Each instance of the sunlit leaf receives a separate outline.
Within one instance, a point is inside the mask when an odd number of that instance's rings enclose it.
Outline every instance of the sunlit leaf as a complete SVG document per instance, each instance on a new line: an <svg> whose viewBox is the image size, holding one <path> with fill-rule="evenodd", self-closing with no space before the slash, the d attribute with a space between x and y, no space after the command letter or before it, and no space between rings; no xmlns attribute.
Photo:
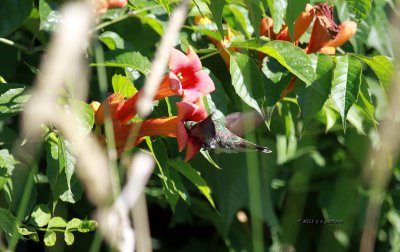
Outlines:
<svg viewBox="0 0 400 252"><path fill-rule="evenodd" d="M49 222L51 218L51 214L50 211L47 206L43 204L36 205L31 215L31 220L30 218L29 223L33 225L38 227L42 227L46 226Z"/></svg>
<svg viewBox="0 0 400 252"><path fill-rule="evenodd" d="M72 219L68 222L66 226L66 230L77 229L78 229L82 222L83 221L77 218L74 218Z"/></svg>
<svg viewBox="0 0 400 252"><path fill-rule="evenodd" d="M56 242L57 238L55 231L46 231L44 235L44 240L43 240L46 246L54 246Z"/></svg>
<svg viewBox="0 0 400 252"><path fill-rule="evenodd" d="M256 66L247 55L237 53L233 53L230 58L230 71L232 79L232 85L239 96L245 103L256 110L261 113L261 110L255 98L261 98L263 95L263 91L254 94L255 89L253 87L257 88L258 91L261 86L262 89L262 79L260 73L256 70ZM258 95L256 97L252 95Z"/></svg>
<svg viewBox="0 0 400 252"><path fill-rule="evenodd" d="M312 84L307 87L303 82L296 82L296 93L298 96L298 102L302 112L304 122L305 126L323 106L330 93L332 84L333 68L333 62L330 56L323 54L316 55L310 55L311 60L317 74L317 78Z"/></svg>
<svg viewBox="0 0 400 252"><path fill-rule="evenodd" d="M372 125L377 126L377 123L375 117L375 107L370 93L368 89L368 85L367 81L364 76L363 78L362 76L362 80L358 99L355 105L356 105L359 110L364 114L364 117L370 121Z"/></svg>
<svg viewBox="0 0 400 252"><path fill-rule="evenodd" d="M72 232L66 230L64 233L64 240L67 245L72 245L74 242L74 236Z"/></svg>
<svg viewBox="0 0 400 252"><path fill-rule="evenodd" d="M306 4L310 1L308 0L288 0L287 3L286 16L285 21L286 19L286 24L288 28L289 33L291 38L294 38L294 23L296 19L301 12L305 10Z"/></svg>
<svg viewBox="0 0 400 252"><path fill-rule="evenodd" d="M99 39L111 50L122 49L124 49L125 46L123 38L122 38L116 33L111 31L107 31L99 35Z"/></svg>
<svg viewBox="0 0 400 252"><path fill-rule="evenodd" d="M115 74L112 78L112 84L114 92L117 92L121 94L125 97L127 98L132 96L136 93L138 92L138 91L128 77L121 75L119 75Z"/></svg>
<svg viewBox="0 0 400 252"><path fill-rule="evenodd" d="M352 105L357 101L358 93L360 88L361 80L362 64L358 60L346 55L342 56L336 56L336 66L334 70L334 74L332 91L331 95L334 102L338 108L341 116L344 129L346 129L346 120L347 114Z"/></svg>
<svg viewBox="0 0 400 252"><path fill-rule="evenodd" d="M200 150L200 152L207 161L215 167L219 169L221 169L221 167L214 161L210 155L210 153L206 150Z"/></svg>
<svg viewBox="0 0 400 252"><path fill-rule="evenodd" d="M149 73L151 66L151 64L147 57L144 56L138 52L134 52L130 50L124 50L116 49L118 50L110 51L105 53L105 61L104 65L108 67L118 67L122 68L129 67L134 69L140 72L145 75ZM100 64L95 63L91 63L90 66L96 66Z"/></svg>
<svg viewBox="0 0 400 252"><path fill-rule="evenodd" d="M58 10L58 3L52 0L39 0L39 4L40 26L40 30L51 32L55 31L56 28L58 24L61 20L61 14Z"/></svg>
<svg viewBox="0 0 400 252"><path fill-rule="evenodd" d="M212 14L214 22L215 22L218 28L219 34L220 32L220 36L219 40L224 37L224 33L222 23L222 17L223 9L226 4L226 0L221 0L215 1L211 0L208 2L208 6Z"/></svg>
<svg viewBox="0 0 400 252"><path fill-rule="evenodd" d="M253 27L254 31L254 35L255 37L259 37L260 34L259 29L260 21L262 17L263 13L263 10L261 9L261 5L260 1L256 0L244 0L244 1L246 4L249 11L250 21Z"/></svg>
<svg viewBox="0 0 400 252"><path fill-rule="evenodd" d="M169 160L168 163L170 166L176 170L194 184L207 199L214 208L215 208L215 204L211 195L211 191L206 182L201 176L198 171L197 171L191 167L189 163L178 161Z"/></svg>
<svg viewBox="0 0 400 252"><path fill-rule="evenodd" d="M90 232L96 230L98 226L98 223L96 221L92 220L82 220L82 221L79 226L78 229L79 232L84 233Z"/></svg>
<svg viewBox="0 0 400 252"><path fill-rule="evenodd" d="M86 103L82 101L74 99L70 99L69 104L64 106L65 109L70 109L74 110L77 114L77 115L78 116L74 117L76 125L82 135L84 136L88 135L91 131L94 125L94 113L92 108Z"/></svg>
<svg viewBox="0 0 400 252"><path fill-rule="evenodd" d="M316 75L311 65L310 57L301 49L286 41L272 41L268 43L261 45L258 44L253 41L246 41L244 42L238 42L233 43L233 46L255 50L266 54L271 57L275 58L279 63L308 85L310 85L316 79Z"/></svg>
<svg viewBox="0 0 400 252"><path fill-rule="evenodd" d="M359 21L360 21L366 18L366 17L369 13L371 9L371 4L372 0L346 0L347 5L355 16L355 18Z"/></svg>
<svg viewBox="0 0 400 252"><path fill-rule="evenodd" d="M153 145L153 143L149 137L146 137L145 141L153 156L159 169L159 175L164 194L172 210L174 211L179 197L179 193L168 175L169 174L164 173L164 170L167 165L168 157L165 146L161 142L160 144L158 140L156 145Z"/></svg>
<svg viewBox="0 0 400 252"><path fill-rule="evenodd" d="M287 5L287 1L285 0L267 0L268 2L268 6L271 13L274 25L273 29L274 33L278 33L281 29L284 23L284 19L286 12Z"/></svg>
<svg viewBox="0 0 400 252"><path fill-rule="evenodd" d="M363 61L364 62L371 68L378 78L382 86L387 93L388 91L388 87L391 82L394 71L394 67L393 60L388 57L379 55L378 56L368 57L361 55L354 55L354 57Z"/></svg>
<svg viewBox="0 0 400 252"><path fill-rule="evenodd" d="M234 17L234 22L237 22L238 29L249 38L251 37L251 33L252 27L250 27L250 21L248 18L248 11L247 9L237 5L229 5L229 8L232 13Z"/></svg>
<svg viewBox="0 0 400 252"><path fill-rule="evenodd" d="M23 110L24 105L29 99L30 95L26 94L26 89L25 85L19 84L0 84L0 119L2 120L13 116L19 112Z"/></svg>
<svg viewBox="0 0 400 252"><path fill-rule="evenodd" d="M12 215L12 214L9 210L2 208L0 208L0 229L8 235L10 236L13 235L13 232L17 231L18 225L19 227L19 222L16 217Z"/></svg>
<svg viewBox="0 0 400 252"><path fill-rule="evenodd" d="M62 217L52 217L48 223L47 229L49 230L52 229L64 229L66 227L67 223Z"/></svg>

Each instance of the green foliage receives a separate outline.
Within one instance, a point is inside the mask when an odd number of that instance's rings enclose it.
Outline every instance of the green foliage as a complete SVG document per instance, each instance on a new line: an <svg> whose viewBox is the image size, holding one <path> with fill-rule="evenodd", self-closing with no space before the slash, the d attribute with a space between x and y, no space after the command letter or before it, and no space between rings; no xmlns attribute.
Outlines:
<svg viewBox="0 0 400 252"><path fill-rule="evenodd" d="M371 5L372 1L370 0L357 0L359 1L351 0L346 0L346 2L351 11L355 15L356 19L360 21L366 18L366 17L369 13L371 9Z"/></svg>
<svg viewBox="0 0 400 252"><path fill-rule="evenodd" d="M0 3L0 16L2 17L2 21L0 24L0 38L8 35L17 29L22 25L24 21L29 15L32 9L32 4L33 6L32 0L25 0L19 1L5 0Z"/></svg>
<svg viewBox="0 0 400 252"><path fill-rule="evenodd" d="M29 95L25 93L26 89L25 85L19 84L10 84L8 83L0 85L0 113L1 111L0 118L3 120L7 118L15 115L23 110L23 106L25 102L29 99Z"/></svg>
<svg viewBox="0 0 400 252"><path fill-rule="evenodd" d="M313 5L321 1L269 0L203 0L189 1L188 16L178 38L174 41L177 49L186 53L189 46L199 55L203 71L209 75L216 90L202 98L209 115L217 110L226 114L256 110L265 121L242 137L273 149L271 154L257 153L219 154L203 150L188 162L184 161L185 153L179 153L176 137L144 136L141 143L114 159L113 144L106 125L95 125L95 113L88 103L101 100L110 93L119 93L127 100L139 91L150 74L151 65L174 10L180 1L154 0L130 1L126 8L109 10L97 18L91 37L94 43L81 48L88 62L90 86L87 100L77 100L72 96L78 87L56 91L61 93L55 110L64 109L67 113L78 112L79 116L71 119L78 127L80 135L94 134L100 140L107 139L108 151L115 174L111 175L116 188L124 186L126 178L126 160L139 149L149 152L155 159L156 167L145 189L150 221L153 249L169 251L259 251L358 251L366 221L368 198L375 193L364 179L369 175L363 170L371 152L381 145L378 132L382 120L387 115L392 79L397 67L393 58L389 17L397 13L396 4L391 1L350 0L330 1L335 4L334 20L337 24L354 19L359 23L354 37L331 54L320 52L306 54L312 24L300 42L290 42L287 37L260 37L260 19L269 15L273 21L273 31L277 36L286 26L289 36L293 37L295 20L309 2ZM0 249L16 250L16 243L24 240L27 249L61 250L64 245L84 251L94 251L102 242L100 235L93 235L98 225L96 221L87 219L94 214L94 208L76 173L80 153L57 126L47 122L41 123L42 137L33 141L24 135L18 125L31 125L22 115L41 70L42 60L49 54L48 44L62 19L59 11L67 1L61 0L16 1L6 0L0 3L0 237ZM389 184L381 192L382 205L377 223L374 251L399 251L400 212L400 168L398 160L392 157ZM147 119L178 115L176 102L181 101L181 96L171 96L156 102L149 118L135 117L135 123ZM182 81L188 69L180 69L176 76ZM99 62L96 52L104 50L104 62ZM100 87L102 69L107 86ZM24 152L35 143L35 154ZM66 79L69 87L75 86L74 80Z"/></svg>
<svg viewBox="0 0 400 252"><path fill-rule="evenodd" d="M303 10L304 12L306 4L310 1L306 0L300 0L302 1L294 0L290 0L288 1L287 2L287 6L285 19L287 24L289 33L291 38L294 38L294 24L296 19Z"/></svg>

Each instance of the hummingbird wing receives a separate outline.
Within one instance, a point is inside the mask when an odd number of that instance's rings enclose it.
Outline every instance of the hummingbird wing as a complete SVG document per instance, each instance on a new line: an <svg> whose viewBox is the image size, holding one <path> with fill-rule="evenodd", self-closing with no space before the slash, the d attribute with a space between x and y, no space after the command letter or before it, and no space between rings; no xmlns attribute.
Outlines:
<svg viewBox="0 0 400 252"><path fill-rule="evenodd" d="M247 132L251 131L262 123L264 120L260 113L256 111L252 111L250 112L237 112L226 115L225 126L233 133L238 136L243 137Z"/></svg>

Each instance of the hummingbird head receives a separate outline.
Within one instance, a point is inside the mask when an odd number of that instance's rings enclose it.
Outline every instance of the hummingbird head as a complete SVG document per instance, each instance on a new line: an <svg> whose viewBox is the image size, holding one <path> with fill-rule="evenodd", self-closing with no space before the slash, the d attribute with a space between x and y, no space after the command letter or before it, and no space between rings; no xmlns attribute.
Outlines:
<svg viewBox="0 0 400 252"><path fill-rule="evenodd" d="M187 130L191 130L197 123L198 122L192 121L186 121L185 120L184 125Z"/></svg>

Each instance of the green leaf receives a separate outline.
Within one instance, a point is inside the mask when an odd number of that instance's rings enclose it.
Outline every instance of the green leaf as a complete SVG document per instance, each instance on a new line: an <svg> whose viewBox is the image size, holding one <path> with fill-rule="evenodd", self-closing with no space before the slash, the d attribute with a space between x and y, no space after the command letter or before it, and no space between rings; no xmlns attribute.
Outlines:
<svg viewBox="0 0 400 252"><path fill-rule="evenodd" d="M107 31L99 35L99 38L110 50L123 49L125 48L124 40L116 33L111 31Z"/></svg>
<svg viewBox="0 0 400 252"><path fill-rule="evenodd" d="M19 227L18 229L18 233L24 236L29 235L29 236L34 235L36 234L37 236L37 232L36 232L35 228L31 227L26 228L22 227L24 228Z"/></svg>
<svg viewBox="0 0 400 252"><path fill-rule="evenodd" d="M336 66L334 70L334 74L332 91L331 93L332 99L338 108L339 112L341 116L344 129L346 129L346 120L347 114L352 105L356 102L361 82L362 64L356 59L347 55L342 56L336 56Z"/></svg>
<svg viewBox="0 0 400 252"><path fill-rule="evenodd" d="M12 214L9 210L2 208L0 208L0 229L4 231L8 236L12 236L19 226L20 223L19 223L18 219L14 216Z"/></svg>
<svg viewBox="0 0 400 252"><path fill-rule="evenodd" d="M208 6L212 14L214 22L216 23L218 30L220 34L219 40L221 40L224 36L224 32L222 24L222 15L224 7L227 3L226 4L226 0L220 0L216 1L211 0L208 2Z"/></svg>
<svg viewBox="0 0 400 252"><path fill-rule="evenodd" d="M200 152L207 161L216 168L218 169L222 169L221 168L212 158L210 154L207 150L200 150Z"/></svg>
<svg viewBox="0 0 400 252"><path fill-rule="evenodd" d="M149 25L150 27L154 29L154 31L158 33L161 36L165 35L164 34L164 28L160 20L154 18L150 16L140 16L140 20L145 24Z"/></svg>
<svg viewBox="0 0 400 252"><path fill-rule="evenodd" d="M284 24L284 19L286 12L287 5L287 1L285 0L267 0L269 9L270 10L274 25L273 29L274 33L278 33L281 29L283 24Z"/></svg>
<svg viewBox="0 0 400 252"><path fill-rule="evenodd" d="M389 91L388 88L393 76L394 70L394 66L393 61L391 58L384 56L380 55L371 57L371 58L361 55L351 55L367 64L373 71L376 75L381 85L384 89L386 93Z"/></svg>
<svg viewBox="0 0 400 252"><path fill-rule="evenodd" d="M233 47L245 48L258 51L266 54L271 57L275 58L278 62L296 76L303 81L308 85L311 85L316 78L316 74L313 69L311 65L311 61L308 55L299 47L295 47L292 43L285 41L272 41L263 45L259 45L253 41L249 40L249 41L233 43Z"/></svg>
<svg viewBox="0 0 400 252"><path fill-rule="evenodd" d="M98 225L98 223L96 221L92 220L83 220L80 224L78 228L78 231L82 233L85 233L93 231L97 229Z"/></svg>
<svg viewBox="0 0 400 252"><path fill-rule="evenodd" d="M70 99L69 101L69 105L67 105L67 107L71 107L74 111L78 113L78 116L74 118L75 120L76 125L78 128L81 134L85 136L89 134L91 131L94 125L94 114L93 109L91 109L90 105L82 101L74 99Z"/></svg>
<svg viewBox="0 0 400 252"><path fill-rule="evenodd" d="M19 84L2 84L0 87L0 121L13 116L19 112L23 110L24 105L28 100L31 95L25 94L26 89L25 85Z"/></svg>
<svg viewBox="0 0 400 252"><path fill-rule="evenodd" d="M377 127L377 122L375 119L375 107L373 103L371 95L368 89L368 83L365 77L363 75L362 77L359 95L358 99L355 105L363 114L366 119L370 121L375 128Z"/></svg>
<svg viewBox="0 0 400 252"><path fill-rule="evenodd" d="M260 21L262 17L263 11L261 8L262 5L261 5L260 1L256 0L244 0L244 1L246 4L249 11L250 19L250 21L253 27L254 31L255 37L259 37L260 33L259 31Z"/></svg>
<svg viewBox="0 0 400 252"><path fill-rule="evenodd" d="M129 67L134 69L146 75L150 72L151 64L147 57L144 56L138 52L134 52L130 50L124 50L116 49L118 50L110 51L105 53L105 61L104 66L111 67L118 67L122 68ZM91 63L90 66L96 66L101 64Z"/></svg>
<svg viewBox="0 0 400 252"><path fill-rule="evenodd" d="M57 135L53 132L51 132L46 140L45 149L46 147L46 158L47 164L46 171L46 175L48 179L50 186L50 187L54 192L57 183L59 170L58 157L59 150L58 147L58 140Z"/></svg>
<svg viewBox="0 0 400 252"><path fill-rule="evenodd" d="M72 155L70 144L60 135L59 134L58 141L58 147L59 151L58 155L59 159L59 171L64 170L66 177L67 184L68 188L68 190L71 190L71 179L74 173L75 168L76 158Z"/></svg>
<svg viewBox="0 0 400 252"><path fill-rule="evenodd" d="M261 69L265 76L267 77L264 84L264 91L266 100L266 104L269 108L267 110L274 106L281 98L282 93L292 80L295 77L284 67L275 59L271 57L265 57L263 60L262 67ZM267 117L267 120L271 119Z"/></svg>
<svg viewBox="0 0 400 252"><path fill-rule="evenodd" d="M125 97L127 98L131 97L136 93L138 92L134 85L129 79L128 77L122 75L116 74L112 77L112 81L113 91L121 94Z"/></svg>
<svg viewBox="0 0 400 252"><path fill-rule="evenodd" d="M31 12L33 5L33 0L21 0L17 1L13 0L4 0L0 2L0 15L1 19L0 26L0 37L5 37L11 33L22 25L26 18L28 18Z"/></svg>
<svg viewBox="0 0 400 252"><path fill-rule="evenodd" d="M58 24L61 20L61 13L58 11L58 7L56 2L51 0L39 0L39 5L40 25L40 30L51 32L55 31L56 28Z"/></svg>
<svg viewBox="0 0 400 252"><path fill-rule="evenodd" d="M322 112L323 110L323 114L325 117L325 121L326 127L325 131L327 132L335 125L337 118L337 113L332 109L327 106L324 106Z"/></svg>
<svg viewBox="0 0 400 252"><path fill-rule="evenodd" d="M0 148L11 149L12 149L15 141L17 137L17 134L15 130L11 128L12 127L14 126L10 125L11 127L4 127L6 126L0 127Z"/></svg>
<svg viewBox="0 0 400 252"><path fill-rule="evenodd" d="M160 4L165 10L168 14L169 15L171 13L169 5L169 1L167 0L156 0L156 2Z"/></svg>
<svg viewBox="0 0 400 252"><path fill-rule="evenodd" d="M167 168L168 155L165 146L161 143L157 143L162 141L156 141L153 149L153 143L150 138L151 137L146 137L146 143L156 162L157 166L159 169L159 175L164 194L173 212L175 209L176 205L179 198L179 193L174 185L173 181L172 181L168 174L164 173L165 166Z"/></svg>
<svg viewBox="0 0 400 252"><path fill-rule="evenodd" d="M219 32L214 30L210 30L210 29L197 26L192 26L194 27L184 27L192 30L194 30L193 31L209 37L216 40L221 40Z"/></svg>
<svg viewBox="0 0 400 252"><path fill-rule="evenodd" d="M58 199L58 198L65 202L75 203L82 196L83 189L77 177L74 173L76 160L71 152L71 148L69 143L65 141L63 137L60 135L56 139L56 141L53 140L49 142L50 145L51 155L48 154L47 157L48 166L46 172L51 186L53 183L53 196L54 200ZM54 153L57 149L57 155ZM57 143L57 147L53 146Z"/></svg>
<svg viewBox="0 0 400 252"><path fill-rule="evenodd" d="M291 38L294 38L294 23L296 19L301 12L305 10L306 4L310 1L306 0L289 0L287 1L286 18L286 24L288 28L289 34Z"/></svg>
<svg viewBox="0 0 400 252"><path fill-rule="evenodd" d="M321 54L315 55L310 55L313 67L316 71L317 75L317 79L313 83L307 87L304 82L296 82L296 93L298 96L298 101L302 114L305 127L312 118L313 118L322 107L329 96L332 84L333 68L333 62L331 57L325 54Z"/></svg>
<svg viewBox="0 0 400 252"><path fill-rule="evenodd" d="M168 160L168 165L175 169L195 185L200 191L207 199L214 208L215 208L215 204L211 195L211 191L206 182L201 176L198 171L192 168L190 164L185 162L180 161Z"/></svg>
<svg viewBox="0 0 400 252"><path fill-rule="evenodd" d="M169 188L173 188L173 190L177 192L180 197L181 198L189 205L190 205L190 201L189 194L182 182L181 177L176 171L171 169L167 166L168 167L164 167L164 171L166 175L169 179L168 180L168 186Z"/></svg>
<svg viewBox="0 0 400 252"><path fill-rule="evenodd" d="M66 230L72 230L70 229L76 230L78 229L82 222L82 220L77 218L74 218L72 219L67 223Z"/></svg>
<svg viewBox="0 0 400 252"><path fill-rule="evenodd" d="M246 55L238 53L232 53L230 59L230 70L232 81L232 85L239 96L245 103L256 110L261 114L262 112L257 102L253 97L254 90L253 87L262 88L262 80L260 72L257 69L257 67L253 61ZM263 89L261 92L257 92L257 98L262 98L263 94Z"/></svg>
<svg viewBox="0 0 400 252"><path fill-rule="evenodd" d="M355 128L358 134L362 135L366 135L364 128L364 119L361 115L361 110L359 110L357 106L352 106L348 112L347 118L346 118L349 123Z"/></svg>
<svg viewBox="0 0 400 252"><path fill-rule="evenodd" d="M52 217L48 223L47 229L49 230L54 229L64 229L66 227L67 223L62 217Z"/></svg>
<svg viewBox="0 0 400 252"><path fill-rule="evenodd" d="M238 29L249 38L251 37L250 30L249 32L250 19L249 21L247 17L248 15L248 10L242 7L235 5L230 5L228 6L233 15L233 20L236 24L236 28Z"/></svg>
<svg viewBox="0 0 400 252"><path fill-rule="evenodd" d="M371 9L371 4L372 0L346 0L347 5L353 14L354 14L356 19L360 22L361 21L367 17Z"/></svg>
<svg viewBox="0 0 400 252"><path fill-rule="evenodd" d="M40 241L39 236L37 232L33 233L29 235L29 239L34 240L32 241L39 242Z"/></svg>
<svg viewBox="0 0 400 252"><path fill-rule="evenodd" d="M44 235L44 241L45 245L51 247L49 246L54 246L56 242L56 238L57 239L55 231L46 231Z"/></svg>
<svg viewBox="0 0 400 252"><path fill-rule="evenodd" d="M16 164L19 164L9 152L7 149L3 149L1 150L0 151L0 168L5 168L8 175L11 175L14 168Z"/></svg>
<svg viewBox="0 0 400 252"><path fill-rule="evenodd" d="M64 240L67 245L72 245L74 242L74 236L72 232L66 230L64 233Z"/></svg>
<svg viewBox="0 0 400 252"><path fill-rule="evenodd" d="M31 220L30 218L29 223L37 227L42 227L46 226L49 222L51 218L51 214L50 211L47 206L43 204L36 205L31 215Z"/></svg>

